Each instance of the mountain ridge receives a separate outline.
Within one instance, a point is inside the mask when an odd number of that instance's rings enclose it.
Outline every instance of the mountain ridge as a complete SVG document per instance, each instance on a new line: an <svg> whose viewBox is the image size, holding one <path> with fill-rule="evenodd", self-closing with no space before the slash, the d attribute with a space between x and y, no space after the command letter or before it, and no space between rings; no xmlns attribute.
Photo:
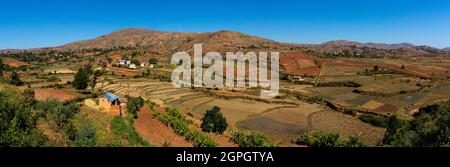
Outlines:
<svg viewBox="0 0 450 167"><path fill-rule="evenodd" d="M162 54L170 53L176 51L191 49L194 43L203 43L207 51L230 51L230 50L255 48L266 49L276 49L289 50L296 47L305 47L316 52L323 53L333 53L347 51L351 51L358 54L362 54L368 52L388 52L394 54L400 53L408 55L425 54L440 54L441 52L450 51L450 48L440 49L429 46L421 45L415 45L408 43L399 43L395 44L377 43L372 42L364 43L346 40L335 40L326 42L319 44L305 44L285 43L229 30L222 30L214 32L169 32L140 28L127 28L117 30L107 34L92 39L77 41L55 47L31 49L26 51L34 51L42 49L69 50L76 50L98 48L107 49L125 47L142 47L151 49ZM1 51L17 52L22 50L9 49Z"/></svg>

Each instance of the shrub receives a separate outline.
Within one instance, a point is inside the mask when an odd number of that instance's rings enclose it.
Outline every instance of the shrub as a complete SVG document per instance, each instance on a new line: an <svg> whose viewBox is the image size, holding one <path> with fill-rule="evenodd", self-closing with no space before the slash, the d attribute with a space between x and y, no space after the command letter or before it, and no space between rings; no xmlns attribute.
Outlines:
<svg viewBox="0 0 450 167"><path fill-rule="evenodd" d="M387 122L386 118L382 117L383 116L378 116L370 114L364 114L360 116L359 119L364 122L368 123L375 126L382 127L387 127Z"/></svg>
<svg viewBox="0 0 450 167"><path fill-rule="evenodd" d="M20 79L20 75L15 71L14 70L11 74L11 77L10 84L17 86L20 86L24 84L22 80Z"/></svg>
<svg viewBox="0 0 450 167"><path fill-rule="evenodd" d="M135 119L137 118L137 113L142 106L143 106L145 101L144 100L142 97L128 97L127 106L127 111L129 115L130 116Z"/></svg>
<svg viewBox="0 0 450 167"><path fill-rule="evenodd" d="M110 122L111 130L112 128L113 133L121 137L126 139L130 145L135 146L148 146L149 144L142 138L139 135L135 130L134 128L129 125L126 124L122 117L114 117Z"/></svg>
<svg viewBox="0 0 450 167"><path fill-rule="evenodd" d="M31 106L25 104L14 97L9 95L3 89L0 92L0 147L8 146L17 147L32 147L45 146L47 143L47 138L36 128L36 124L37 118L31 110Z"/></svg>
<svg viewBox="0 0 450 167"><path fill-rule="evenodd" d="M159 119L162 122L168 126L173 129L174 132L182 136L188 141L192 141L193 145L196 147L213 147L217 146L217 144L205 135L188 127L188 122L180 117L176 116L179 114L174 114L174 109L168 109L169 112L154 112L153 115Z"/></svg>
<svg viewBox="0 0 450 167"><path fill-rule="evenodd" d="M96 131L89 122L85 122L82 126L80 130L77 134L75 142L76 146L83 147L93 147L97 146L97 140Z"/></svg>
<svg viewBox="0 0 450 167"><path fill-rule="evenodd" d="M423 147L446 147L450 146L450 132L449 128L450 120L450 100L440 105L433 105L421 108L418 113L414 115L414 119L410 121L402 120L398 119L396 116L392 116L388 119L387 124L387 130L384 138L383 143L392 146L396 146Z"/></svg>
<svg viewBox="0 0 450 167"><path fill-rule="evenodd" d="M340 135L337 133L327 133L319 132L320 131L312 133L307 133L300 136L295 140L296 144L302 145L306 145L312 147L362 147L366 146L363 141L359 135L350 135L348 139L349 140L342 140L340 139Z"/></svg>
<svg viewBox="0 0 450 167"><path fill-rule="evenodd" d="M211 132L223 134L223 133L226 129L228 125L225 118L224 117L220 112L220 108L216 106L215 106L210 110L206 111L205 115L202 122L201 127L204 132Z"/></svg>
<svg viewBox="0 0 450 167"><path fill-rule="evenodd" d="M240 131L235 131L231 133L231 138L230 140L237 144L241 147L265 147L269 146L268 140L266 136L261 133L253 131L249 133L247 133Z"/></svg>

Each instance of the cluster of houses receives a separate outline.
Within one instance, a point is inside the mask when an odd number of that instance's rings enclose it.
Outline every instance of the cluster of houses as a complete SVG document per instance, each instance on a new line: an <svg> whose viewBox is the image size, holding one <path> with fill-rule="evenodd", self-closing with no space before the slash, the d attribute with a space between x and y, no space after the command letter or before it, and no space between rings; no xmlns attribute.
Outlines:
<svg viewBox="0 0 450 167"><path fill-rule="evenodd" d="M131 69L136 69L138 66L143 67L148 66L149 64L148 62L144 61L140 62L140 64L136 64L131 62L131 60L123 59L121 59L118 61L120 66L124 66ZM152 66L154 65L149 65Z"/></svg>

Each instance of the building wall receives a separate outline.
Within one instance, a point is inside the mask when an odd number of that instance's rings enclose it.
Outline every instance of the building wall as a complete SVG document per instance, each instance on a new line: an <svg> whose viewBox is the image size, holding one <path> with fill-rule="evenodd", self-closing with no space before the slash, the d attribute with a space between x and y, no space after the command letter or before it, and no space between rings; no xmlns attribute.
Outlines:
<svg viewBox="0 0 450 167"><path fill-rule="evenodd" d="M99 98L99 106L103 108L104 110L102 111L109 112L111 107L111 103L105 98Z"/></svg>

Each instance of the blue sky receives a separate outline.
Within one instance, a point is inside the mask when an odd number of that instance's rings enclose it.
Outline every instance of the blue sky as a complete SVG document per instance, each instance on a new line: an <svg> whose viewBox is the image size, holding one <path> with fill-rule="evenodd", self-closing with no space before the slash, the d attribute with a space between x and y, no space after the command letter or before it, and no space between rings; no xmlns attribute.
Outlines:
<svg viewBox="0 0 450 167"><path fill-rule="evenodd" d="M93 38L123 28L145 28L166 31L211 32L225 29L238 31L283 42L314 44L334 40L343 39L364 42L372 42L393 43L408 42L420 45L428 45L441 48L450 46L450 1L446 0L313 0L286 1L280 0L267 1L263 0L238 1L234 0L212 1L201 0L185 1L171 0L149 1L127 0L121 1L113 0L105 1L67 0L61 1L39 0L1 0L0 5L0 49L13 48L32 48L62 45L69 42Z"/></svg>

